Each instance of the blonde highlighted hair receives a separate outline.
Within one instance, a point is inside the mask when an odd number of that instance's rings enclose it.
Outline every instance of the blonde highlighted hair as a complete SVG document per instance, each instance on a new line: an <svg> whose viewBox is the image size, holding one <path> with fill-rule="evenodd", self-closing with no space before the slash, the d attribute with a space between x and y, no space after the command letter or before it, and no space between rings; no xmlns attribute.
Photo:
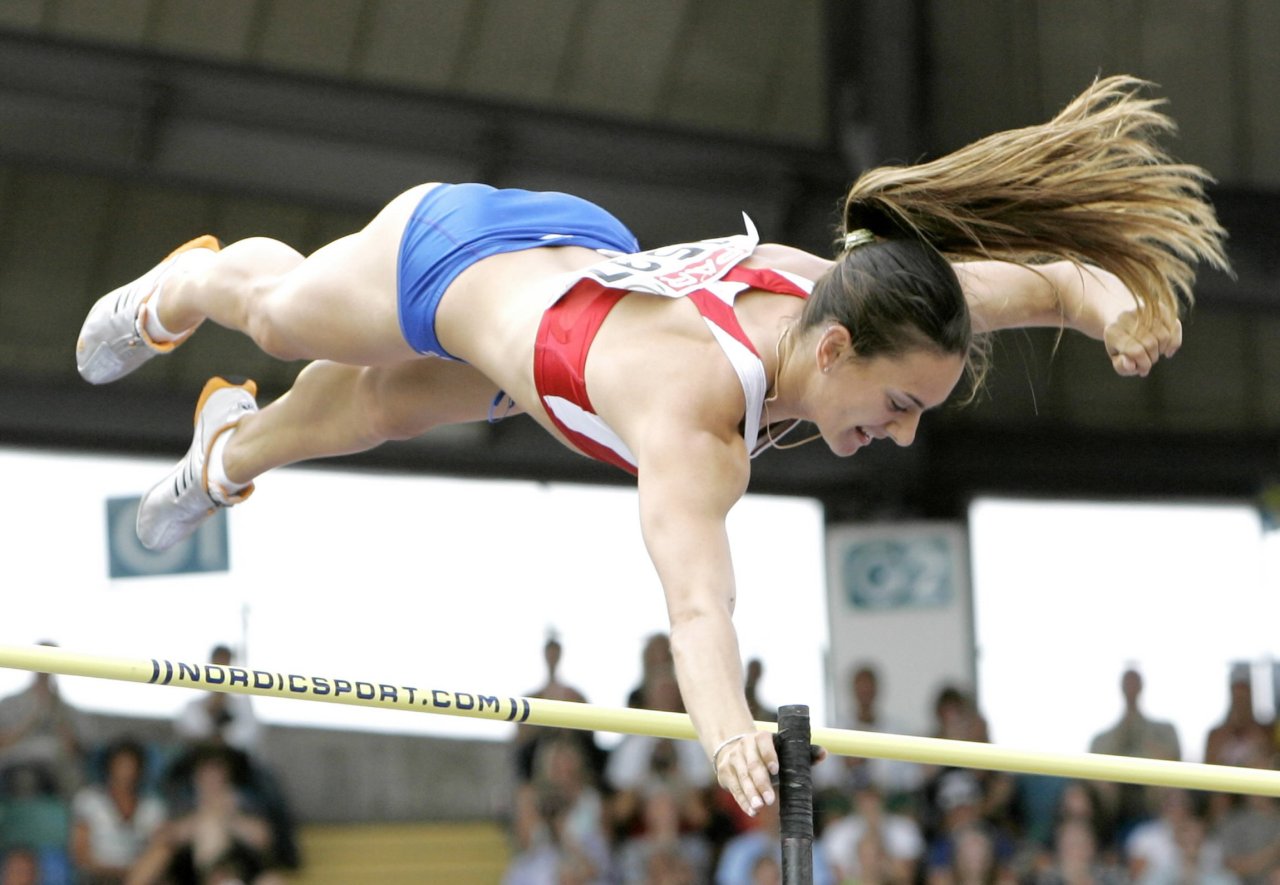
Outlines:
<svg viewBox="0 0 1280 885"><path fill-rule="evenodd" d="M1226 235L1204 191L1211 175L1197 166L1174 161L1157 143L1156 138L1176 130L1173 121L1159 110L1163 101L1141 96L1150 84L1130 76L1115 76L1097 80L1048 123L993 134L934 161L906 167L882 167L865 172L851 187L844 205L844 234L866 228L880 237L918 237L953 260L985 258L1032 264L1058 258L1098 266L1117 275L1134 294L1142 312L1149 316L1160 306L1174 311L1191 304L1197 262L1230 271L1222 243Z"/></svg>

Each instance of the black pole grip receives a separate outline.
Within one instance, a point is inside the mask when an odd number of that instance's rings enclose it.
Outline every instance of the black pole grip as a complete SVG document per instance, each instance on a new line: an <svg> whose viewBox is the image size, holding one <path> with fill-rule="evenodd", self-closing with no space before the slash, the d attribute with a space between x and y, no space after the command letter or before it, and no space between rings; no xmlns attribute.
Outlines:
<svg viewBox="0 0 1280 885"><path fill-rule="evenodd" d="M788 705L779 708L778 728L779 778L779 806L782 846L782 885L813 885L813 865L812 844L814 836L809 709L804 705Z"/></svg>

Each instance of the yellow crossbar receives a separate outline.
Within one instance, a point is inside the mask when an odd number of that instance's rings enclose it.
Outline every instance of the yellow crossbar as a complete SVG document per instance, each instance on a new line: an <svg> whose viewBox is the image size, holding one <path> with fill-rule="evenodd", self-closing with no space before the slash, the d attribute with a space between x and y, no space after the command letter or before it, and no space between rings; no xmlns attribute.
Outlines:
<svg viewBox="0 0 1280 885"><path fill-rule="evenodd" d="M92 656L44 646L0 648L0 667L149 684L412 711L519 723L693 740L696 736L688 715L433 688L418 684L311 675L158 659L134 660ZM811 740L836 755L895 759L919 763L1175 787L1207 791L1280 796L1280 771L1081 753L1072 754L1012 749L993 744L814 727ZM772 723L756 723L759 730L777 730Z"/></svg>

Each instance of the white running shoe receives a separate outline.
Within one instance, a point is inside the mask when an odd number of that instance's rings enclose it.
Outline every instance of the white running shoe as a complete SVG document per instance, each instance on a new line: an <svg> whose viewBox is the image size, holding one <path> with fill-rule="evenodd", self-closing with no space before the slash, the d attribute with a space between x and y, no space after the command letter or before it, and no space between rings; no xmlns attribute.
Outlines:
<svg viewBox="0 0 1280 885"><path fill-rule="evenodd" d="M234 492L209 485L207 458L214 443L221 434L235 427L244 416L257 411L255 383L251 380L239 386L217 376L206 383L196 407L194 438L188 453L163 480L149 490L138 505L137 534L143 545L152 550L164 550L192 534L200 524L220 508L234 505L248 498L253 490L253 484Z"/></svg>
<svg viewBox="0 0 1280 885"><path fill-rule="evenodd" d="M146 274L100 298L91 309L82 327L76 346L77 367L81 375L92 384L103 384L116 380L133 371L155 355L170 352L190 335L190 331L173 341L163 342L153 340L146 332L146 317L147 305L180 255L194 249L208 249L215 252L221 248L218 239L209 235L203 235L182 245Z"/></svg>

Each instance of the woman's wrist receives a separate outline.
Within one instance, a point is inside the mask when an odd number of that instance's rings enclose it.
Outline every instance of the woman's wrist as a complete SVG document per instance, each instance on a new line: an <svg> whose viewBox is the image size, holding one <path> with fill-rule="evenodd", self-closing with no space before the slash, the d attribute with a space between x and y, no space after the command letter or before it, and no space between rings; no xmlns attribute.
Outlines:
<svg viewBox="0 0 1280 885"><path fill-rule="evenodd" d="M1118 277L1100 268L1084 265L1074 265L1069 270L1073 278L1060 287L1064 300L1063 308L1069 324L1075 330L1091 338L1103 340L1107 328L1125 313L1137 307L1137 301Z"/></svg>
<svg viewBox="0 0 1280 885"><path fill-rule="evenodd" d="M718 771L718 767L719 759L722 753L734 744L741 740L751 737L757 732L749 731L734 735L720 742L713 751L711 758L713 769Z"/></svg>

